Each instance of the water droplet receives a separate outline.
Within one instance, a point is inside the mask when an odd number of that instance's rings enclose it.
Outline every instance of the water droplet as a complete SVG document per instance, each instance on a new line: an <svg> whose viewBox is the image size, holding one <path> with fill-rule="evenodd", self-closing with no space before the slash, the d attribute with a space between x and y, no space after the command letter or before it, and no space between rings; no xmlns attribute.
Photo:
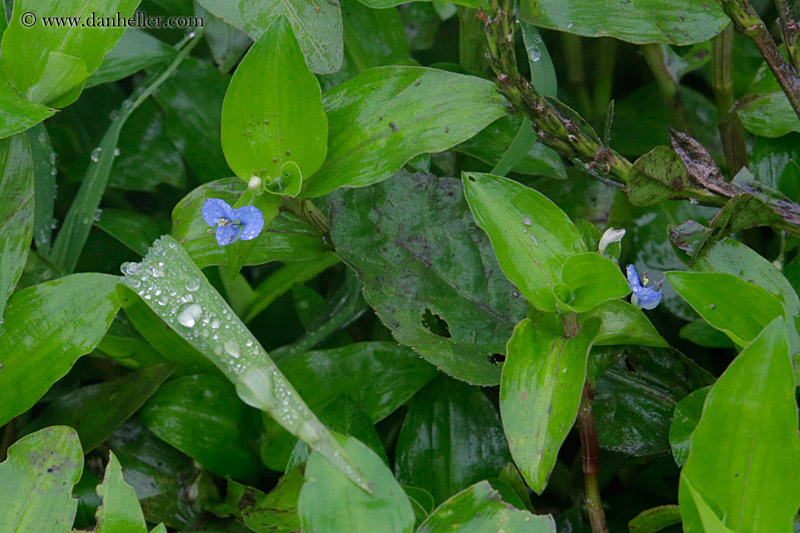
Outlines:
<svg viewBox="0 0 800 533"><path fill-rule="evenodd" d="M536 239L535 235L531 234L531 238L535 246L539 246L539 244L537 238Z"/></svg>
<svg viewBox="0 0 800 533"><path fill-rule="evenodd" d="M200 285L200 280L196 278L192 278L188 280L187 280L185 284L185 288L189 291L195 291L199 289Z"/></svg>
<svg viewBox="0 0 800 533"><path fill-rule="evenodd" d="M237 342L229 340L225 342L223 347L226 353L235 358L239 358L241 354L240 352L240 348Z"/></svg>
<svg viewBox="0 0 800 533"><path fill-rule="evenodd" d="M99 208L98 208L95 213L93 217L93 219L95 222L99 222L101 219L103 210Z"/></svg>
<svg viewBox="0 0 800 533"><path fill-rule="evenodd" d="M110 110L109 117L111 121L113 121L117 120L119 118L120 114L118 110L112 110L111 112Z"/></svg>
<svg viewBox="0 0 800 533"><path fill-rule="evenodd" d="M102 151L102 147L97 146L94 150L92 150L90 157L93 162L98 162Z"/></svg>
<svg viewBox="0 0 800 533"><path fill-rule="evenodd" d="M217 319L215 318L210 322L210 326L214 329L218 329L220 326L220 321Z"/></svg>
<svg viewBox="0 0 800 533"><path fill-rule="evenodd" d="M119 148L115 148L113 152L114 157L118 157L120 154L120 150Z"/></svg>
<svg viewBox="0 0 800 533"><path fill-rule="evenodd" d="M530 61L534 62L538 62L541 58L541 51L538 45L533 44L527 48L527 53Z"/></svg>
<svg viewBox="0 0 800 533"><path fill-rule="evenodd" d="M183 307L177 318L179 323L186 327L193 328L197 322L197 321L202 315L202 308L198 304L192 303Z"/></svg>
<svg viewBox="0 0 800 533"><path fill-rule="evenodd" d="M533 224L527 215L524 215L522 219L523 224L526 226L530 226Z"/></svg>
<svg viewBox="0 0 800 533"><path fill-rule="evenodd" d="M57 174L57 170L54 166L52 169L51 167L51 175L54 176Z"/></svg>

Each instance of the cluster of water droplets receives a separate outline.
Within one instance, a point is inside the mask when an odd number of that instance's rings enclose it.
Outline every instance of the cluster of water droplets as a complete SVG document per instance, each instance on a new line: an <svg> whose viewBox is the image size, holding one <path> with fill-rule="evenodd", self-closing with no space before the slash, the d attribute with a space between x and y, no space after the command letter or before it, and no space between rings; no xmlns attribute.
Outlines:
<svg viewBox="0 0 800 533"><path fill-rule="evenodd" d="M533 225L531 220L527 215L523 215L522 219L523 225L523 233L528 233L528 227L531 227ZM535 246L539 246L539 243L535 235L531 232L530 236Z"/></svg>

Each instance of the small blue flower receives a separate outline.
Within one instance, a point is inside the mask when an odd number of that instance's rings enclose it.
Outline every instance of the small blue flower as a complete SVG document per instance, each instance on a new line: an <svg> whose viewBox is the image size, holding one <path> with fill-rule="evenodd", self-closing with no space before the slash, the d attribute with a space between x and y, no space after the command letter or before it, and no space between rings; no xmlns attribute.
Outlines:
<svg viewBox="0 0 800 533"><path fill-rule="evenodd" d="M212 227L212 231L216 230L216 241L221 246L225 246L239 239L248 240L256 238L263 231L264 223L262 212L256 206L245 206L234 210L230 205L221 199L210 198L205 201L202 211L202 215L205 222Z"/></svg>
<svg viewBox="0 0 800 533"><path fill-rule="evenodd" d="M651 310L655 308L660 302L663 296L662 291L646 287L641 284L638 274L634 265L629 264L626 271L627 280L632 291L631 300L632 304L644 309ZM648 281L646 275L644 280L645 286Z"/></svg>

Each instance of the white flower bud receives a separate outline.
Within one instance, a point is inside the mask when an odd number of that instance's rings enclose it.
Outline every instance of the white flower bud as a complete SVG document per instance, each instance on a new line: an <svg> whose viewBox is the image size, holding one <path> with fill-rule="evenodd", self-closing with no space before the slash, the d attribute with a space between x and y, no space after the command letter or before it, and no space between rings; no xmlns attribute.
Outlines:
<svg viewBox="0 0 800 533"><path fill-rule="evenodd" d="M249 179L248 184L248 189L255 192L260 190L262 185L262 179L257 176L253 176Z"/></svg>
<svg viewBox="0 0 800 533"><path fill-rule="evenodd" d="M616 242L620 242L626 233L626 229L616 229L610 226L603 234L599 242L598 250L600 254L604 254L605 251L609 244Z"/></svg>

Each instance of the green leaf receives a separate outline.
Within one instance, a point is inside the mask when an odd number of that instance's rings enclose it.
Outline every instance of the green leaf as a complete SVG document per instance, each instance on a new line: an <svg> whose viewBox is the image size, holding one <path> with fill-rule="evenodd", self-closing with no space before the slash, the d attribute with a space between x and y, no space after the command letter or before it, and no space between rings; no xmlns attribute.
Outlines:
<svg viewBox="0 0 800 533"><path fill-rule="evenodd" d="M78 437L73 428L54 426L29 435L14 443L8 450L8 457L0 466L0 477L3 481L0 491L0 523L5 527L13 527L4 531L20 531L66 533L71 531L78 503L71 495L72 488L80 479L83 466L83 455Z"/></svg>
<svg viewBox="0 0 800 533"><path fill-rule="evenodd" d="M344 39L345 45L343 71L349 66L360 72L369 68L407 61L409 57L409 45L400 15L396 9L371 9L358 0L345 0L341 3Z"/></svg>
<svg viewBox="0 0 800 533"><path fill-rule="evenodd" d="M172 235L181 242L200 269L210 265L227 264L226 250L216 243L213 233L208 233L208 228L202 217L202 208L206 198L220 198L233 206L247 189L247 184L238 178L227 178L202 185L191 192L177 203L172 212ZM330 250L330 246L314 231L305 223L288 214L281 214L253 241L253 247L244 259L244 265L256 265L278 260L287 261L301 261L317 258ZM276 214L279 204L279 199L272 195L261 195L258 202L266 221Z"/></svg>
<svg viewBox="0 0 800 533"><path fill-rule="evenodd" d="M549 312L557 311L558 300L554 290L557 285L562 284L561 273L569 256L586 251L581 235L564 212L550 200L540 193L511 180L487 174L473 173L464 173L465 194L477 224L488 234L499 263L509 280L517 286L525 298L538 309Z"/></svg>
<svg viewBox="0 0 800 533"><path fill-rule="evenodd" d="M531 74L531 81L541 95L553 98L557 98L558 85L554 66L549 52L536 26L522 22L520 27L528 58ZM530 122L527 127L531 127Z"/></svg>
<svg viewBox="0 0 800 533"><path fill-rule="evenodd" d="M123 480L122 469L119 461L111 451L103 482L97 488L97 493L103 499L103 504L97 509L97 533L146 533L147 529L141 507L134 489Z"/></svg>
<svg viewBox="0 0 800 533"><path fill-rule="evenodd" d="M170 327L218 367L236 387L237 394L247 404L267 412L288 431L302 440L329 460L359 486L366 487L366 481L326 428L322 425L271 360L266 352L210 284L177 241L168 235L155 242L141 263L128 264L122 283L142 296L146 304ZM212 321L220 327L214 329Z"/></svg>
<svg viewBox="0 0 800 533"><path fill-rule="evenodd" d="M371 8L378 9L384 9L400 5L404 3L403 0L363 0L363 3ZM452 3L457 5L461 5L469 7L476 7L474 8L482 7L486 10L489 6L488 1L484 0L457 0ZM426 2L430 0L420 0Z"/></svg>
<svg viewBox="0 0 800 533"><path fill-rule="evenodd" d="M466 533L479 533L491 531L506 531L520 533L556 533L556 525L551 515L534 515L526 511L516 509L503 501L500 494L486 481L482 481L457 494L439 506L418 528L417 533L434 533L457 530Z"/></svg>
<svg viewBox="0 0 800 533"><path fill-rule="evenodd" d="M225 92L230 82L230 76L222 74L208 62L191 57L186 59L162 85L153 97L164 113L166 134L175 146L183 155L187 163L201 183L230 176L232 173L226 162L220 138L221 126L221 111Z"/></svg>
<svg viewBox="0 0 800 533"><path fill-rule="evenodd" d="M415 526L419 526L433 510L435 506L435 503L432 496L426 491L417 487L403 486L403 488L413 507L415 515Z"/></svg>
<svg viewBox="0 0 800 533"><path fill-rule="evenodd" d="M0 332L2 331L3 317L9 295L12 293L24 269L34 230L34 166L31 156L30 143L25 135L18 135L8 139L0 140Z"/></svg>
<svg viewBox="0 0 800 533"><path fill-rule="evenodd" d="M751 95L744 99L744 104L738 108L738 115L745 129L757 136L772 137L780 137L791 132L800 132L800 121L783 91L777 91L761 94Z"/></svg>
<svg viewBox="0 0 800 533"><path fill-rule="evenodd" d="M659 146L637 159L634 163L628 183L627 194L632 205L641 206L652 205L667 200L680 198L691 186L686 168L677 154L666 146Z"/></svg>
<svg viewBox="0 0 800 533"><path fill-rule="evenodd" d="M307 67L287 19L280 16L250 49L236 70L227 91L222 109L222 147L229 165L240 178L247 180L252 176L259 176L269 186L274 183L279 191L297 194L301 181L296 181L296 191L290 190L292 182L282 183L285 163L294 161L303 177L311 176L322 164L326 155L328 125L317 80Z"/></svg>
<svg viewBox="0 0 800 533"><path fill-rule="evenodd" d="M175 529L184 529L196 519L200 512L200 502L184 499L189 490L205 490L208 474L203 475L201 468L188 457L154 435L137 419L130 419L117 430L107 442L122 465L125 481L135 489L148 522L163 522Z"/></svg>
<svg viewBox="0 0 800 533"><path fill-rule="evenodd" d="M85 88L88 88L128 77L138 71L173 58L176 53L175 49L147 33L134 27L128 27L112 50L106 54L99 68L87 79Z"/></svg>
<svg viewBox="0 0 800 533"><path fill-rule="evenodd" d="M236 394L235 388L220 375L197 375L180 377L164 384L143 407L139 416L149 430L157 436L196 460L208 470L218 475L251 480L257 478L261 469L255 444L259 432L258 413L244 404Z"/></svg>
<svg viewBox="0 0 800 533"><path fill-rule="evenodd" d="M694 509L699 517L700 524L704 533L733 533L733 530L727 528L706 501L685 478L682 478L683 483L692 500L692 504L694 505ZM686 506L690 505L687 500Z"/></svg>
<svg viewBox="0 0 800 533"><path fill-rule="evenodd" d="M328 74L338 71L341 66L343 57L342 20L338 4L333 4L324 0L297 0L292 2L277 0L253 3L247 0L199 0L200 4L213 15L222 19L229 24L245 32L255 40L259 40L280 17L285 17L290 23L309 68L317 74Z"/></svg>
<svg viewBox="0 0 800 533"><path fill-rule="evenodd" d="M594 343L595 346L628 345L634 345L658 347L667 347L668 343L659 333L640 308L621 300L609 300L582 314L580 320L584 321L595 317L599 319L601 324L599 333Z"/></svg>
<svg viewBox="0 0 800 533"><path fill-rule="evenodd" d="M43 124L39 124L28 130L27 134L30 145L34 169L34 189L35 193L33 235L37 251L44 256L48 256L50 252L50 242L56 191L56 156L51 145L47 131Z"/></svg>
<svg viewBox="0 0 800 533"><path fill-rule="evenodd" d="M518 115L503 117L491 123L471 138L452 148L453 150L466 154L492 166L497 165L517 136L523 132L524 120ZM566 179L566 171L559 155L552 149L540 143L531 146L527 154L512 167L511 171L522 174L547 176L560 179Z"/></svg>
<svg viewBox="0 0 800 533"><path fill-rule="evenodd" d="M772 263L747 246L730 238L726 238L716 243L699 257L692 267L692 271L727 273L759 286L779 300L784 308L787 321L787 331L791 354L800 353L800 335L792 324L796 324L800 315L800 299L790 283Z"/></svg>
<svg viewBox="0 0 800 533"><path fill-rule="evenodd" d="M762 288L726 273L674 272L669 272L665 275L670 284L681 297L713 327L725 333L739 346L744 346L757 337L764 327L777 317L784 316L783 306L775 297Z"/></svg>
<svg viewBox="0 0 800 533"><path fill-rule="evenodd" d="M515 323L524 316L524 301L514 297L515 289L505 278L497 264L487 238L475 225L462 194L459 180L402 172L389 181L368 188L341 191L331 197L331 236L341 258L356 271L364 287L365 298L398 341L413 348L429 361L456 378L476 384L490 385L499 383L500 368L494 365L491 354L502 353Z"/></svg>
<svg viewBox="0 0 800 533"><path fill-rule="evenodd" d="M278 484L264 497L262 501L251 507L247 507L241 511L245 525L257 532L269 532L278 529L292 531L297 531L301 527L297 509L300 492L304 482L304 478L300 468L295 468L284 475L278 480Z"/></svg>
<svg viewBox="0 0 800 533"><path fill-rule="evenodd" d="M98 0L15 0L11 20L2 40L2 67L8 79L16 89L30 100L46 103L53 101L57 107L63 107L76 99L86 78L97 70L106 54L122 36L125 28L117 25L101 25L45 24L41 18L45 16L74 17L78 16L111 17L131 17L140 0L121 0L109 3ZM30 11L39 18L30 28L21 22L21 16ZM63 95L69 96L66 100L58 100Z"/></svg>
<svg viewBox="0 0 800 533"><path fill-rule="evenodd" d="M684 527L686 532L705 531L702 507L695 507L697 501L689 494L692 487L721 518L725 526L734 531L792 531L793 518L800 503L800 441L797 430L798 411L795 399L795 383L783 318L771 322L734 360L709 392L701 419L691 437L691 451L682 471L679 498Z"/></svg>
<svg viewBox="0 0 800 533"><path fill-rule="evenodd" d="M408 161L419 154L444 151L466 140L505 114L504 103L491 82L475 77L428 68L392 66L370 69L324 94L323 99L329 122L328 156L320 171L306 179L304 197L322 196L340 187L362 187L388 179Z"/></svg>
<svg viewBox="0 0 800 533"><path fill-rule="evenodd" d="M631 533L654 533L673 525L679 524L681 520L678 505L663 505L658 507L652 508L641 512L628 523L628 528Z"/></svg>
<svg viewBox="0 0 800 533"><path fill-rule="evenodd" d="M168 224L161 220L152 219L139 211L105 208L95 216L94 225L104 231L141 256L145 255L152 242L168 230Z"/></svg>
<svg viewBox="0 0 800 533"><path fill-rule="evenodd" d="M343 435L354 437L367 446L380 457L387 466L390 464L382 442L375 428L372 420L350 395L340 395L320 412L320 418L331 430Z"/></svg>
<svg viewBox="0 0 800 533"><path fill-rule="evenodd" d="M616 263L610 259L594 252L571 255L564 264L561 273L561 278L565 285L570 289L571 297L568 301L562 302L567 309L578 312L588 311L603 302L624 297L630 293L630 288Z"/></svg>
<svg viewBox="0 0 800 533"><path fill-rule="evenodd" d="M0 139L5 138L23 132L53 115L55 110L38 103L23 99L11 86L0 68Z"/></svg>
<svg viewBox="0 0 800 533"><path fill-rule="evenodd" d="M248 35L207 12L199 3L194 3L194 16L202 17L205 37L217 67L223 73L229 72L240 60L252 43L251 39Z"/></svg>
<svg viewBox="0 0 800 533"><path fill-rule="evenodd" d="M71 275L17 292L9 300L5 316L5 328L0 334L0 389L4 391L0 409L0 426L29 409L56 381L65 375L79 357L91 351L99 343L117 312L119 305L114 289L119 277L92 273Z"/></svg>
<svg viewBox="0 0 800 533"><path fill-rule="evenodd" d="M175 367L164 365L156 365L129 374L121 378L80 388L49 400L45 409L32 423L22 430L26 433L51 425L64 425L76 428L85 454L101 444L127 419L136 412L170 375Z"/></svg>
<svg viewBox="0 0 800 533"><path fill-rule="evenodd" d="M507 347L507 359L504 364L500 393L500 408L504 427L512 455L527 483L540 495L545 489L561 446L575 422L586 376L588 353L600 327L597 321L583 322L576 337L564 338L560 320L554 315L545 315L539 324L526 319L517 325Z"/></svg>
<svg viewBox="0 0 800 533"><path fill-rule="evenodd" d="M593 408L600 447L616 452L637 456L644 456L662 454L670 450L669 431L675 408L679 401L694 390L712 383L713 377L691 360L672 348L649 349L638 347L610 347L599 353L593 352L592 358L612 356L615 361L597 378Z"/></svg>
<svg viewBox="0 0 800 533"><path fill-rule="evenodd" d="M407 496L386 465L377 454L353 437L340 437L339 440L345 452L354 459L367 478L371 480L370 486L374 494L369 494L356 488L343 474L317 453L311 453L305 472L306 481L300 493L299 508L302 530L307 531L346 531L370 533L376 531L412 532L414 528L414 512Z"/></svg>
<svg viewBox="0 0 800 533"><path fill-rule="evenodd" d="M713 37L730 22L716 2L701 3L690 0L640 0L634 3L620 0L525 0L519 6L521 20L540 27L591 37L608 36L636 44L657 43L684 45L705 41Z"/></svg>
<svg viewBox="0 0 800 533"><path fill-rule="evenodd" d="M679 401L674 410L673 421L670 426L669 437L670 444L675 461L678 466L683 466L688 458L691 445L691 436L701 417L705 400L711 388L710 386L696 390Z"/></svg>
<svg viewBox="0 0 800 533"><path fill-rule="evenodd" d="M399 436L395 453L396 461L395 472L400 483L422 488L431 493L438 504L477 481L498 476L510 457L499 415L495 407L482 391L478 388L441 376L417 393L409 404L409 410Z"/></svg>

